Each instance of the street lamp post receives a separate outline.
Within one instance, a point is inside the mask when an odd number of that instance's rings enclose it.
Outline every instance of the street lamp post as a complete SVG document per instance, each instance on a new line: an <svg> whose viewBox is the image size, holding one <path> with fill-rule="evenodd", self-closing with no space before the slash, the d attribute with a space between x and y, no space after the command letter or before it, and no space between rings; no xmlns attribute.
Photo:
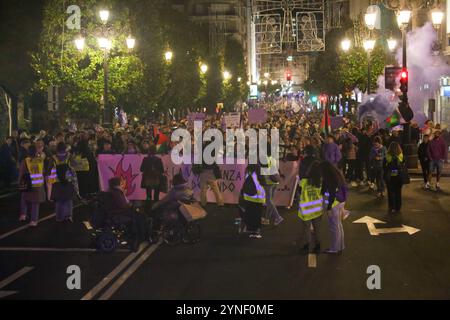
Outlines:
<svg viewBox="0 0 450 320"><path fill-rule="evenodd" d="M364 44L364 49L366 50L368 59L368 76L367 83L368 89L367 87L367 92L370 96L371 92L371 54L375 46L376 41L374 40L368 39L370 40L365 40L363 46Z"/></svg>
<svg viewBox="0 0 450 320"><path fill-rule="evenodd" d="M103 52L103 70L104 76L103 83L103 98L101 102L101 107L99 120L99 124L102 125L106 122L107 123L112 123L112 111L109 107L109 65L110 51L112 48L112 40L105 36L107 28L107 24L111 13L107 10L102 10L99 12L99 16L102 23L102 37L97 38L98 46ZM86 41L85 38L81 36L74 40L76 48L80 51L83 51L86 45ZM135 48L136 41L133 37L129 36L126 40L127 49L131 50Z"/></svg>

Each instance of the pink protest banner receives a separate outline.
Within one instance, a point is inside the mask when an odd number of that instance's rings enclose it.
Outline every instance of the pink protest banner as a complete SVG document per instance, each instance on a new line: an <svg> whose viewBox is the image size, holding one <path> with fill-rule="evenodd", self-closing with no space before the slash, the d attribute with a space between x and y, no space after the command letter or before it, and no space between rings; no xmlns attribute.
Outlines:
<svg viewBox="0 0 450 320"><path fill-rule="evenodd" d="M248 111L248 120L250 124L259 124L264 123L267 121L268 115L266 110L264 109L252 109Z"/></svg>
<svg viewBox="0 0 450 320"><path fill-rule="evenodd" d="M122 178L122 185L129 200L146 200L146 191L141 188L141 180L142 176L140 168L145 155L100 155L98 159L98 164L100 187L102 191L108 191L108 180L116 176ZM218 182L226 204L237 204L242 186L245 180L245 176L246 164L224 164L218 166L221 170L223 178ZM295 192L298 167L298 162L280 162L280 172L283 177L275 195L275 205L287 207L292 206L293 193ZM169 188L171 188L173 177L180 172L194 191L194 195L197 200L200 200L200 179L192 171L192 165L175 165L171 160L170 155L165 155L161 157L163 163L165 174L168 179ZM215 203L215 198L213 192L209 189L207 193L208 202ZM164 197L163 193L160 197Z"/></svg>

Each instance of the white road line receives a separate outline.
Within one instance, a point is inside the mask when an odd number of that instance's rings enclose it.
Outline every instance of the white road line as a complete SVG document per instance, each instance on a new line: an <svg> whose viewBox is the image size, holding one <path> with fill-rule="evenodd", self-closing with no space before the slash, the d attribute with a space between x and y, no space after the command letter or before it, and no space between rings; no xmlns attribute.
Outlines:
<svg viewBox="0 0 450 320"><path fill-rule="evenodd" d="M28 224L21 227L17 228L2 235L0 235L0 240L2 240L12 235L27 229L31 227ZM50 215L45 217L37 221L40 223L51 219L55 217L56 215L57 214L52 214ZM74 206L73 210L82 206L82 204L80 204L75 206Z"/></svg>
<svg viewBox="0 0 450 320"><path fill-rule="evenodd" d="M11 197L17 194L17 192L10 192L12 193L8 193L0 196L0 199L3 199Z"/></svg>
<svg viewBox="0 0 450 320"><path fill-rule="evenodd" d="M5 287L16 280L34 269L34 267L25 267L15 273L4 280L0 282L0 289L4 288Z"/></svg>
<svg viewBox="0 0 450 320"><path fill-rule="evenodd" d="M126 271L126 272L121 275L108 289L98 300L109 300L117 291L140 267L156 250L161 244L161 242L155 245L154 245L147 249L145 253L140 256Z"/></svg>
<svg viewBox="0 0 450 320"><path fill-rule="evenodd" d="M20 293L17 291L0 291L0 299L13 295Z"/></svg>
<svg viewBox="0 0 450 320"><path fill-rule="evenodd" d="M100 281L97 285L81 298L81 300L91 300L102 290L121 272L139 255L149 246L149 243L143 243L138 251L130 254L109 274Z"/></svg>
<svg viewBox="0 0 450 320"><path fill-rule="evenodd" d="M45 248L23 247L0 247L0 252L67 252L94 253L99 251L97 249L87 248ZM130 250L124 249L119 249L114 252L130 252Z"/></svg>
<svg viewBox="0 0 450 320"><path fill-rule="evenodd" d="M315 254L309 254L308 257L308 267L311 268L317 268L317 255Z"/></svg>

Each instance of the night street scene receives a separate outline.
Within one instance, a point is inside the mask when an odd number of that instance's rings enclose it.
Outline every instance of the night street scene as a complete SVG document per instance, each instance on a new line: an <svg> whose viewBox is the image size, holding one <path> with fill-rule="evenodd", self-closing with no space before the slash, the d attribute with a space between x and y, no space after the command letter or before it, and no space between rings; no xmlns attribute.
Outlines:
<svg viewBox="0 0 450 320"><path fill-rule="evenodd" d="M139 300L173 318L288 318L288 306L281 303L317 300L450 300L450 0L0 0L0 305L20 301Z"/></svg>

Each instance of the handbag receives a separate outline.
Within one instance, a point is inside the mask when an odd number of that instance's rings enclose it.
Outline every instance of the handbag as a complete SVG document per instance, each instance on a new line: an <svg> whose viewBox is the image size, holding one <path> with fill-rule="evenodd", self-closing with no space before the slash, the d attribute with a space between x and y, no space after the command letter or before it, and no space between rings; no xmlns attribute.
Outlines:
<svg viewBox="0 0 450 320"><path fill-rule="evenodd" d="M400 173L400 175L401 181L403 185L407 185L411 183L411 181L407 166L404 164Z"/></svg>
<svg viewBox="0 0 450 320"><path fill-rule="evenodd" d="M179 210L188 223L194 221L200 220L205 218L207 216L207 212L203 209L199 203L187 204L180 202L179 201L180 206Z"/></svg>

